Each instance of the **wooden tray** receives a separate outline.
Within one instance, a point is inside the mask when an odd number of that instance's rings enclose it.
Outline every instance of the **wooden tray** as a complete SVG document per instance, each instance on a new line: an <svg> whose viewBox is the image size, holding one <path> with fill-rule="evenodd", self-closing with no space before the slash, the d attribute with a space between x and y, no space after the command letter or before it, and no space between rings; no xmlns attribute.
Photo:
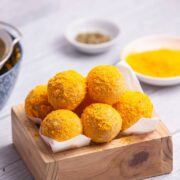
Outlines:
<svg viewBox="0 0 180 180"><path fill-rule="evenodd" d="M51 180L66 179L73 180L96 179L100 180L134 179L142 179L148 177L155 176L171 172L172 170L172 143L171 136L168 130L161 121L156 131L145 135L134 135L126 137L119 137L110 143L104 144L92 144L86 147L66 151L53 154L49 146L46 145L39 136L37 127L26 118L23 105L19 105L12 108L12 128L13 142L16 148L19 153L34 177L38 180Z"/></svg>

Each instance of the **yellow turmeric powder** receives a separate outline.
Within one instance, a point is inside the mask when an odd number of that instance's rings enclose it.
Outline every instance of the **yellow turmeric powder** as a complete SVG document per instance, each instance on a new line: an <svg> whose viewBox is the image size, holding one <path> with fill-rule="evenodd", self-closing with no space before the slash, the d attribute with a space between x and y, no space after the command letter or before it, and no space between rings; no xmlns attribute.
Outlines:
<svg viewBox="0 0 180 180"><path fill-rule="evenodd" d="M112 106L105 104L99 103L95 103L85 108L85 109L82 114L81 119L83 126L84 134L92 139L93 142L103 143L104 142L108 142L110 141L117 136L121 129L122 124L122 120L120 115Z"/></svg>
<svg viewBox="0 0 180 180"><path fill-rule="evenodd" d="M126 57L126 62L137 72L146 75L156 77L162 77L160 78L171 77L180 76L180 50L162 49L158 49L160 50L156 50L138 53L134 53L130 54Z"/></svg>
<svg viewBox="0 0 180 180"><path fill-rule="evenodd" d="M135 142L136 139L135 136L131 135L129 136L125 136L120 138L120 142L123 144L130 144L134 142Z"/></svg>

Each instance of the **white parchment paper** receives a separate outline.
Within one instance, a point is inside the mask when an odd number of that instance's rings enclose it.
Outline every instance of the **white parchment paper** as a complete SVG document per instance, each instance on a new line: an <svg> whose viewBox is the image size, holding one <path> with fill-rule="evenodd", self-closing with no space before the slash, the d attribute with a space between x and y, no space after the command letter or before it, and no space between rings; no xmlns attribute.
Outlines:
<svg viewBox="0 0 180 180"><path fill-rule="evenodd" d="M160 120L159 117L156 116L154 112L152 118L142 118L136 123L132 126L126 130L121 133L123 134L139 134L148 133L154 131L157 127ZM116 65L122 73L124 76L126 81L126 85L129 90L137 91L142 92L144 92L143 91L137 78L135 74L129 66L128 64L127 64L123 61L122 61Z"/></svg>
<svg viewBox="0 0 180 180"><path fill-rule="evenodd" d="M54 153L64 151L70 149L78 148L89 145L91 141L91 139L82 134L71 139L66 141L60 142L50 138L43 135L42 136L41 130L40 128L39 133L41 137L44 141L45 143L49 145Z"/></svg>

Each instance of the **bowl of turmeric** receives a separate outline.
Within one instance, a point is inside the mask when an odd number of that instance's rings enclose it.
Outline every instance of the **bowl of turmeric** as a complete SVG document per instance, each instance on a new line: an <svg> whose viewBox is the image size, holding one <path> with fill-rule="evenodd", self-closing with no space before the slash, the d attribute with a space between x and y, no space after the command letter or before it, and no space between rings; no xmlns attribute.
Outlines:
<svg viewBox="0 0 180 180"><path fill-rule="evenodd" d="M121 59L131 67L135 72L139 79L140 80L145 83L160 86L168 86L173 85L180 84L180 37L176 36L162 35L156 35L152 36L149 36L137 39L128 45L126 47L123 51L121 55Z"/></svg>

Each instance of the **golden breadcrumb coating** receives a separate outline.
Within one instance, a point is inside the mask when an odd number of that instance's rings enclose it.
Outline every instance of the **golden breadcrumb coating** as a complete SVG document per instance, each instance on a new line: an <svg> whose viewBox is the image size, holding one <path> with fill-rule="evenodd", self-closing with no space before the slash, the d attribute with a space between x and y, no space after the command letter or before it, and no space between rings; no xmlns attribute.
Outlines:
<svg viewBox="0 0 180 180"><path fill-rule="evenodd" d="M123 76L119 70L115 66L107 65L99 65L101 66L97 66L90 71L88 75L87 80L88 91L90 96L95 102L106 103L111 105L119 101L120 97L121 94L126 90L125 81Z"/></svg>
<svg viewBox="0 0 180 180"><path fill-rule="evenodd" d="M59 73L49 80L48 85L48 99L52 106L56 109L66 109L73 110L81 103L85 96L86 92L86 81L84 77L75 71L71 70L67 70L69 71L64 71Z"/></svg>
<svg viewBox="0 0 180 180"><path fill-rule="evenodd" d="M47 86L45 85L41 85L37 86L33 89L30 92L27 96L25 100L25 111L27 115L31 117L40 118L42 121L46 116L46 115L52 111L53 109L53 108L48 101L47 88Z"/></svg>
<svg viewBox="0 0 180 180"><path fill-rule="evenodd" d="M72 111L68 110L61 109L61 110L52 111L50 114L48 114L41 124L41 132L43 135L58 141L65 141L70 139L81 134L82 132L82 126L80 118L74 113Z"/></svg>
<svg viewBox="0 0 180 180"><path fill-rule="evenodd" d="M139 119L144 117L146 118L150 118L152 115L153 110L153 106L148 96L147 95L140 92L132 91L128 91L124 93L123 93L121 97L119 102L114 105L114 106L120 114L122 118L123 122L122 127L122 131L126 130L127 129L136 123Z"/></svg>
<svg viewBox="0 0 180 180"><path fill-rule="evenodd" d="M102 143L111 141L111 140L117 136L121 129L122 121L120 114L111 106L106 104L99 103L96 103L92 104L86 108L85 109L82 114L81 119L83 126L84 134L90 138L91 138L93 142L95 142Z"/></svg>

